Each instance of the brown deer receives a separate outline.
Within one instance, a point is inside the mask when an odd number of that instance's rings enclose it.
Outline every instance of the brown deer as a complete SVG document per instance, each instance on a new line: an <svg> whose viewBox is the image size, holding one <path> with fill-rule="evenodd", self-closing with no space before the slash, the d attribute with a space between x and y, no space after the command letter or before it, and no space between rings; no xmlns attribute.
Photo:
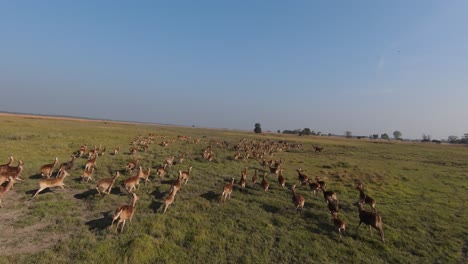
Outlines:
<svg viewBox="0 0 468 264"><path fill-rule="evenodd" d="M298 172L298 179L301 184L301 185L305 185L309 180L308 176L302 173L302 169L300 168L299 167L296 171Z"/></svg>
<svg viewBox="0 0 468 264"><path fill-rule="evenodd" d="M11 176L9 176L9 181L7 185L5 187L1 186L0 187L0 208L3 208L2 201L3 197L12 187L15 182L16 184L16 180Z"/></svg>
<svg viewBox="0 0 468 264"><path fill-rule="evenodd" d="M96 166L97 160L98 155L96 154L93 155L95 156L90 156L90 157L85 164L85 170L88 170L92 168L90 167L95 167L93 168L97 169L97 164Z"/></svg>
<svg viewBox="0 0 468 264"><path fill-rule="evenodd" d="M99 194L110 194L112 188L116 180L120 175L119 171L117 171L114 177L110 178L104 178L99 181L96 186L96 190L97 190Z"/></svg>
<svg viewBox="0 0 468 264"><path fill-rule="evenodd" d="M114 223L118 218L118 220L115 231L118 232L118 229L120 223L121 225L122 223L120 232L122 233L127 219L129 219L131 224L131 222L134 214L135 213L136 203L139 199L139 198L134 192L132 200L131 205L124 205L116 209L111 226L111 229Z"/></svg>
<svg viewBox="0 0 468 264"><path fill-rule="evenodd" d="M139 158L134 161L132 161L128 162L126 167L126 171L128 171L131 176L132 171L139 166L140 159Z"/></svg>
<svg viewBox="0 0 468 264"><path fill-rule="evenodd" d="M8 168L14 160L13 156L9 156L8 161L6 164L0 165L0 173L5 172L6 172Z"/></svg>
<svg viewBox="0 0 468 264"><path fill-rule="evenodd" d="M252 177L253 186L254 185L257 183L258 179L258 169L255 169L254 173Z"/></svg>
<svg viewBox="0 0 468 264"><path fill-rule="evenodd" d="M263 178L261 184L265 192L267 192L269 188L270 183L269 183L267 179L266 178L267 174L266 171L263 175Z"/></svg>
<svg viewBox="0 0 468 264"><path fill-rule="evenodd" d="M57 176L61 174L64 170L70 171L73 168L74 164L75 156L71 156L71 160L67 162L61 164L58 171L57 172Z"/></svg>
<svg viewBox="0 0 468 264"><path fill-rule="evenodd" d="M161 166L157 168L157 175L159 175L160 179L160 183L166 174L167 172L167 167L168 165L166 164L165 164L161 165Z"/></svg>
<svg viewBox="0 0 468 264"><path fill-rule="evenodd" d="M186 181L185 182L184 184L186 184L190 177L191 169L192 171L192 166L190 166L187 171L183 171L179 170L179 173L182 179Z"/></svg>
<svg viewBox="0 0 468 264"><path fill-rule="evenodd" d="M321 152L323 149L323 147L321 146L314 145L313 147L316 153L317 152Z"/></svg>
<svg viewBox="0 0 468 264"><path fill-rule="evenodd" d="M68 172L64 171L63 172L60 177L55 178L51 178L43 179L39 180L39 188L37 191L31 199L35 198L41 191L47 188L59 187L62 189L64 189L65 184L63 182L66 177L69 176Z"/></svg>
<svg viewBox="0 0 468 264"><path fill-rule="evenodd" d="M169 196L165 198L165 205L163 213L165 213L168 207L174 202L175 196L177 192L177 190L176 189L172 189L172 190L169 195Z"/></svg>
<svg viewBox="0 0 468 264"><path fill-rule="evenodd" d="M283 187L281 188L285 188L285 177L282 175L283 169L281 169L278 174L278 183Z"/></svg>
<svg viewBox="0 0 468 264"><path fill-rule="evenodd" d="M242 191L245 191L246 183L247 172L246 171L247 168L243 169L245 170L241 170L241 178L239 182L239 183L241 187Z"/></svg>
<svg viewBox="0 0 468 264"><path fill-rule="evenodd" d="M374 212L371 212L363 210L363 203L359 201L353 204L354 205L358 207L360 222L358 227L357 228L358 230L362 223L363 223L369 226L369 229L372 237L372 231L371 227L375 228L375 229L379 230L382 242L385 242L384 238L384 234L382 224L382 219L380 215Z"/></svg>
<svg viewBox="0 0 468 264"><path fill-rule="evenodd" d="M364 202L364 203L370 205L370 206L374 212L377 212L376 207L376 203L375 199L374 199L367 195L363 192L363 184L364 183L360 182L356 189L360 191L359 201Z"/></svg>
<svg viewBox="0 0 468 264"><path fill-rule="evenodd" d="M231 182L227 184L224 185L222 195L222 202L224 203L228 197L230 198L234 187L234 183L235 179L233 177L231 181Z"/></svg>
<svg viewBox="0 0 468 264"><path fill-rule="evenodd" d="M303 210L304 205L305 201L304 197L296 193L296 185L293 185L291 189L292 193L292 200L294 205L296 209L297 210Z"/></svg>
<svg viewBox="0 0 468 264"><path fill-rule="evenodd" d="M82 178L82 181L86 181L87 184L91 178L92 181L92 176L94 172L94 167L92 167L91 170L83 170L83 171L80 177Z"/></svg>
<svg viewBox="0 0 468 264"><path fill-rule="evenodd" d="M325 201L328 203L335 201L336 201L336 205L338 206L338 201L336 193L332 191L325 191L325 190L321 188L321 190L322 190Z"/></svg>
<svg viewBox="0 0 468 264"><path fill-rule="evenodd" d="M53 170L58 161L58 160L57 156L54 160L54 162L50 164L46 164L42 166L41 166L40 170L43 177L50 178L52 176Z"/></svg>
<svg viewBox="0 0 468 264"><path fill-rule="evenodd" d="M340 238L341 240L342 238L342 230L344 234L346 229L346 225L345 221L342 220L338 218L338 212L333 212L332 214L334 226L337 228Z"/></svg>
<svg viewBox="0 0 468 264"><path fill-rule="evenodd" d="M138 176L137 174L137 176L144 180L145 180L145 185L150 181L149 179L150 175L151 167L148 167L148 168L145 173L143 170L141 165L139 168Z"/></svg>
<svg viewBox="0 0 468 264"><path fill-rule="evenodd" d="M118 154L120 150L120 146L118 146L118 147L114 149L114 156Z"/></svg>
<svg viewBox="0 0 468 264"><path fill-rule="evenodd" d="M319 184L321 189L325 190L327 186L326 182L322 180L321 180L320 176L316 176L316 180L318 184Z"/></svg>
<svg viewBox="0 0 468 264"><path fill-rule="evenodd" d="M139 185L140 181L141 178L137 175L128 178L124 180L124 184L125 188L126 189L128 193L133 193L133 190L137 189Z"/></svg>
<svg viewBox="0 0 468 264"><path fill-rule="evenodd" d="M180 190L182 183L182 177L180 173L178 177L176 180L174 180L171 186L171 190L170 192L176 191L176 192Z"/></svg>
<svg viewBox="0 0 468 264"><path fill-rule="evenodd" d="M320 186L321 185L315 182L313 182L309 180L308 182L310 189L314 196L316 195L316 192L321 190Z"/></svg>

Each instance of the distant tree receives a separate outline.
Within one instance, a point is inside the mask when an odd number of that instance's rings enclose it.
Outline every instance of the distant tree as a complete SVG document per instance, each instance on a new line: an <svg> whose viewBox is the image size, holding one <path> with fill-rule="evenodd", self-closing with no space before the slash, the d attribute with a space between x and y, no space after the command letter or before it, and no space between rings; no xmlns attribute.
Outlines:
<svg viewBox="0 0 468 264"><path fill-rule="evenodd" d="M310 135L311 133L311 132L310 128L305 128L298 134L301 135Z"/></svg>
<svg viewBox="0 0 468 264"><path fill-rule="evenodd" d="M352 132L350 131L345 131L345 135L347 138L351 138L352 136Z"/></svg>
<svg viewBox="0 0 468 264"><path fill-rule="evenodd" d="M279 130L277 130L277 133L281 133L281 131Z"/></svg>
<svg viewBox="0 0 468 264"><path fill-rule="evenodd" d="M460 139L460 143L463 144L468 144L468 133L465 133L462 139Z"/></svg>
<svg viewBox="0 0 468 264"><path fill-rule="evenodd" d="M257 133L262 133L261 124L260 123L256 123L255 125L254 132Z"/></svg>
<svg viewBox="0 0 468 264"><path fill-rule="evenodd" d="M374 134L372 135L373 139L378 139L379 135L378 134Z"/></svg>
<svg viewBox="0 0 468 264"><path fill-rule="evenodd" d="M381 139L383 139L388 140L389 138L388 134L386 133L382 134L381 135Z"/></svg>
<svg viewBox="0 0 468 264"><path fill-rule="evenodd" d="M422 140L420 141L425 142L430 142L431 140L431 135L422 134Z"/></svg>
<svg viewBox="0 0 468 264"><path fill-rule="evenodd" d="M458 136L452 135L448 137L448 142L454 144L461 142L458 140Z"/></svg>
<svg viewBox="0 0 468 264"><path fill-rule="evenodd" d="M319 131L315 134L319 136L323 133Z"/></svg>
<svg viewBox="0 0 468 264"><path fill-rule="evenodd" d="M399 140L401 140L402 134L400 131L394 131L393 133L394 139Z"/></svg>

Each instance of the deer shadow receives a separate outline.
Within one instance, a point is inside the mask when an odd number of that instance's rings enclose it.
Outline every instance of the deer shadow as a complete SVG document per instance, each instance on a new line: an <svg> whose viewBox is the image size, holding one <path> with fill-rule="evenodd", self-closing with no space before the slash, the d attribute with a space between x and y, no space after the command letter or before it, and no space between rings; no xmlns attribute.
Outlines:
<svg viewBox="0 0 468 264"><path fill-rule="evenodd" d="M202 194L199 196L211 202L218 201L220 199L220 195L219 194L214 192L215 191L209 191L209 192Z"/></svg>
<svg viewBox="0 0 468 264"><path fill-rule="evenodd" d="M37 174L35 174L28 177L30 179L43 179L42 175L39 173Z"/></svg>
<svg viewBox="0 0 468 264"><path fill-rule="evenodd" d="M48 193L54 192L54 190L49 189L51 188L47 188L43 190L37 195ZM37 191L39 189L34 189L32 190L26 191L26 194L30 195L34 195Z"/></svg>
<svg viewBox="0 0 468 264"><path fill-rule="evenodd" d="M100 231L104 230L112 224L112 219L111 215L110 215L112 211L105 211L107 212L102 212L100 213L104 216L102 218L91 220L85 223L89 228L89 230L94 231Z"/></svg>
<svg viewBox="0 0 468 264"><path fill-rule="evenodd" d="M74 195L74 198L82 200L87 199L92 196L96 195L97 193L98 192L94 189L90 189L86 191L85 192Z"/></svg>

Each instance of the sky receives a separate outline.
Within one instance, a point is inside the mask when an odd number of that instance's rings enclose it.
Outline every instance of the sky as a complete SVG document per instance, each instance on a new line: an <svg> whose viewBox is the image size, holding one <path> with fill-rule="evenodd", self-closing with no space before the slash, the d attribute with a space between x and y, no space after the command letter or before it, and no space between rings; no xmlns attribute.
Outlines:
<svg viewBox="0 0 468 264"><path fill-rule="evenodd" d="M468 131L468 1L405 1L358 0L354 1L216 1L70 1L41 1L1 0L0 8L0 111L60 115L205 127L253 130L255 123L260 123L263 131L289 130L307 128L316 131L341 135L350 130L353 135L390 134L397 130L406 138L420 139L424 133L440 140L452 135L461 136Z"/></svg>

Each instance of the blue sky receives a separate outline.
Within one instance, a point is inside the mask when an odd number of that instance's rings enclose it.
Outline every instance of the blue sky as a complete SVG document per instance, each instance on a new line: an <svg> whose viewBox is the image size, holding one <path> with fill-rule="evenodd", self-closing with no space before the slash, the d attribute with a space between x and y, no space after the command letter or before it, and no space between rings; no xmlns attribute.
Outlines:
<svg viewBox="0 0 468 264"><path fill-rule="evenodd" d="M256 122L261 123L263 130L294 129L308 127L316 131L339 134L349 130L355 135L382 134L400 130L405 138L420 138L423 133L442 139L452 135L460 136L468 131L468 32L468 1L0 1L0 110L5 111L82 116L86 117L252 130Z"/></svg>

